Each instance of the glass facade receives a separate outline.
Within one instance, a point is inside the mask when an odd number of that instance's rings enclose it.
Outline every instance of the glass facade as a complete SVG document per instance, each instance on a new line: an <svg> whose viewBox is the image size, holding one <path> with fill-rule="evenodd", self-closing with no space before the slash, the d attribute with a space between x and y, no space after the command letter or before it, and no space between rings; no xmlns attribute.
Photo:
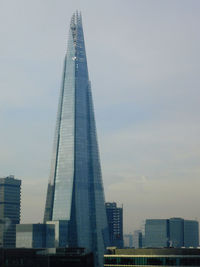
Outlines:
<svg viewBox="0 0 200 267"><path fill-rule="evenodd" d="M171 218L169 219L152 219L146 220L145 229L145 242L144 247L172 247L176 248L185 247L199 247L199 222L192 220L185 220L181 218Z"/></svg>
<svg viewBox="0 0 200 267"><path fill-rule="evenodd" d="M50 178L48 186L45 211L44 218L44 222L48 221L61 220L68 221L68 246L75 247L84 247L94 252L96 262L96 266L103 264L103 256L105 245L108 241L108 231L104 197L98 148L94 115L90 83L88 75L87 63L82 24L81 15L77 13L72 16L69 34L68 47L64 63L63 79L61 89L53 150Z"/></svg>
<svg viewBox="0 0 200 267"><path fill-rule="evenodd" d="M168 220L162 219L148 219L150 220L146 220L145 227L145 247L168 247L169 241L169 224Z"/></svg>
<svg viewBox="0 0 200 267"><path fill-rule="evenodd" d="M169 221L169 246L172 247L183 247L184 245L184 219L180 218L170 218Z"/></svg>
<svg viewBox="0 0 200 267"><path fill-rule="evenodd" d="M58 248L61 247L66 247L68 244L68 225L69 221L65 220L60 220L58 221L47 221L46 224L51 225L53 225L55 228L55 244L54 246Z"/></svg>
<svg viewBox="0 0 200 267"><path fill-rule="evenodd" d="M198 221L190 220L184 220L184 246L187 247L198 247L199 245L199 225Z"/></svg>

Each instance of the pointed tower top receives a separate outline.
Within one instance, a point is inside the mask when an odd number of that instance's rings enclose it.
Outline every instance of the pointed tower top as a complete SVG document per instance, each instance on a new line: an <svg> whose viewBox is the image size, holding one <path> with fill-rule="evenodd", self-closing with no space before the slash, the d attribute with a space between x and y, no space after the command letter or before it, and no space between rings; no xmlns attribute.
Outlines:
<svg viewBox="0 0 200 267"><path fill-rule="evenodd" d="M74 43L74 45L76 45L77 37L77 31L78 27L82 27L82 19L81 12L78 12L78 10L75 12L74 12L71 19L70 28L71 29Z"/></svg>
<svg viewBox="0 0 200 267"><path fill-rule="evenodd" d="M71 27L80 25L82 21L82 17L81 12L78 12L78 9L77 11L73 13L71 20L71 25L70 23Z"/></svg>

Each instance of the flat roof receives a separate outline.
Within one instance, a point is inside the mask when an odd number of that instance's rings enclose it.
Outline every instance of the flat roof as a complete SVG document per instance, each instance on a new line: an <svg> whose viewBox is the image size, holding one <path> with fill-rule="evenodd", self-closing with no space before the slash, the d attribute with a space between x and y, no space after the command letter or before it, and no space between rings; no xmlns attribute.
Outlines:
<svg viewBox="0 0 200 267"><path fill-rule="evenodd" d="M200 256L200 248L144 248L136 249L132 248L122 249L112 248L108 248L106 253L105 256L118 255L142 256L151 256L155 255L155 256L159 255L166 256L172 256L177 255L181 256L185 255L192 256L197 255L195 256Z"/></svg>

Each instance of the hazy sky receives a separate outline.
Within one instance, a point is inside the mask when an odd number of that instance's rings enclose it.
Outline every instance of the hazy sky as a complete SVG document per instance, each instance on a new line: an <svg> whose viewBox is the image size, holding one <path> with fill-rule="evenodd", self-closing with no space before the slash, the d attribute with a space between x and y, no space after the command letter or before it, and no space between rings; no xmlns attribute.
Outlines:
<svg viewBox="0 0 200 267"><path fill-rule="evenodd" d="M200 115L200 33L200 0L86 0L82 1L56 0L0 0L0 88L1 92L0 103L0 177L13 174L22 181L22 222L42 222L48 180L59 93L70 19L73 12L77 9L82 11L89 71L93 94L105 192L107 201L114 201L124 205L124 231L129 232L141 227L145 218L166 218L176 216L191 219L200 219Z"/></svg>

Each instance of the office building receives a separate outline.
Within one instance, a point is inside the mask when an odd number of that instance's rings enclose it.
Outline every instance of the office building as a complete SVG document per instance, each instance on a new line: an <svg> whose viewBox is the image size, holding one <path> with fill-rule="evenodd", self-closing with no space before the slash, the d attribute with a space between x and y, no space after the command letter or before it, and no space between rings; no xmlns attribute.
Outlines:
<svg viewBox="0 0 200 267"><path fill-rule="evenodd" d="M96 266L103 266L103 252L109 241L108 228L105 207L104 195L99 156L91 89L88 73L82 23L81 15L77 13L72 16L69 33L68 46L64 62L63 78L61 88L54 142L50 177L47 192L44 221L57 221L61 220L68 221L68 231L67 242L69 247L83 247L94 253Z"/></svg>
<svg viewBox="0 0 200 267"><path fill-rule="evenodd" d="M199 223L197 221L193 220L184 220L184 246L187 247L198 247L199 245Z"/></svg>
<svg viewBox="0 0 200 267"><path fill-rule="evenodd" d="M21 180L15 179L14 176L10 175L10 176L4 178L0 178L0 246L3 247L7 248L12 247L10 248L15 247L16 237L16 224L20 224L20 214L21 192Z"/></svg>
<svg viewBox="0 0 200 267"><path fill-rule="evenodd" d="M180 218L170 218L169 221L169 246L172 247L178 248L179 247L183 247L184 245L184 219Z"/></svg>
<svg viewBox="0 0 200 267"><path fill-rule="evenodd" d="M200 249L178 248L157 248L135 249L118 249L110 248L104 256L104 266L111 266L115 267L126 266L165 266L179 266L183 267L188 266L200 266Z"/></svg>
<svg viewBox="0 0 200 267"><path fill-rule="evenodd" d="M152 219L146 220L145 229L145 247L172 247L176 248L185 247L199 247L199 225L197 221L191 220L185 220L181 218L171 218L169 219Z"/></svg>
<svg viewBox="0 0 200 267"><path fill-rule="evenodd" d="M169 245L169 224L168 220L164 219L147 219L145 225L145 247L168 247Z"/></svg>
<svg viewBox="0 0 200 267"><path fill-rule="evenodd" d="M110 241L110 246L114 246L119 248L123 248L123 208L121 207L117 207L117 204L114 202L107 202L106 204L105 202L106 212L107 216L109 233Z"/></svg>
<svg viewBox="0 0 200 267"><path fill-rule="evenodd" d="M20 224L16 225L16 247L19 248L51 248L55 247L55 225L49 224Z"/></svg>

